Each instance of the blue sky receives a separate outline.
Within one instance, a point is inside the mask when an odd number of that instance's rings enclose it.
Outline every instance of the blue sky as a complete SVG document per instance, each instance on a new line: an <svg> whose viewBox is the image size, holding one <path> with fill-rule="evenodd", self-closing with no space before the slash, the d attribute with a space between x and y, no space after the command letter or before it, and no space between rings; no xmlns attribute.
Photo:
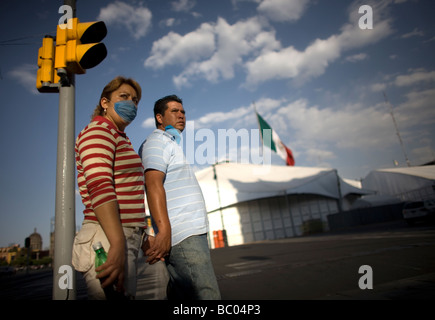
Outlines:
<svg viewBox="0 0 435 320"><path fill-rule="evenodd" d="M220 129L257 129L257 124L252 103L294 154L297 166L335 168L343 178L362 179L372 170L406 164L389 110L384 100L383 91L391 102L407 155L412 165L418 165L435 159L435 59L435 24L433 20L435 2L430 0L345 1L341 0L209 0L89 1L77 0L77 16L82 22L104 20L109 32L104 40L109 54L101 64L76 77L76 136L87 123L105 84L118 75L132 77L141 84L144 91L137 118L126 130L136 150L153 129L152 112L154 101L163 96L174 93L183 98L188 120L194 121L195 129L207 128L216 132ZM1 1L0 6L0 89L2 120L1 131L2 147L0 188L0 247L14 243L24 244L24 239L36 228L43 237L44 247L49 247L50 219L54 218L57 140L58 94L38 93L35 87L37 53L45 34L55 35L56 26L62 15L57 11L64 1ZM361 5L372 5L374 18L373 29L360 30L358 22L362 15L357 12ZM76 222L81 225L83 205L76 196ZM273 156L273 164L285 165L281 159ZM249 146L239 145L239 152L249 151ZM234 150L228 150L228 158L234 157ZM204 167L194 163L195 169Z"/></svg>

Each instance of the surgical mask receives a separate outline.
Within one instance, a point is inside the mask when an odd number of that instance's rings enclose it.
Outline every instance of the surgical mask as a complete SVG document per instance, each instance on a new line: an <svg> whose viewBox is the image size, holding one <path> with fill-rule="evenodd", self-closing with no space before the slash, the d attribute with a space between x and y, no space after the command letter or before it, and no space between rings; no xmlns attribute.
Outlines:
<svg viewBox="0 0 435 320"><path fill-rule="evenodd" d="M181 138L180 131L176 129L171 125L169 125L165 127L165 132L166 132L173 136L173 138L177 144L180 144Z"/></svg>
<svg viewBox="0 0 435 320"><path fill-rule="evenodd" d="M123 101L119 101L114 104L114 109L117 114L125 121L128 123L132 122L135 118L137 114L137 108L135 104L132 100L121 100Z"/></svg>

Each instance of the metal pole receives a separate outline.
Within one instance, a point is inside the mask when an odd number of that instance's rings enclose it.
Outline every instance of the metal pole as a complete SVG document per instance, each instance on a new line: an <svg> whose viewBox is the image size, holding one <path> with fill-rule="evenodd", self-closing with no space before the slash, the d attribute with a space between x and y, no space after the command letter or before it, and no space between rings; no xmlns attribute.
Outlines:
<svg viewBox="0 0 435 320"><path fill-rule="evenodd" d="M71 262L73 239L75 235L75 157L74 152L75 130L75 89L74 84L72 81L69 86L61 86L59 90L59 110L58 133L57 158L56 183L55 227L53 285L53 300L75 299L75 275L74 271L71 275L72 289L62 289L59 285L59 280L64 274L59 272L60 266L70 266L73 271Z"/></svg>
<svg viewBox="0 0 435 320"><path fill-rule="evenodd" d="M284 195L286 202L287 211L289 214L292 227L293 237L295 237L297 236L294 223L292 210L291 209L290 203L288 197L287 191L285 189L284 191Z"/></svg>
<svg viewBox="0 0 435 320"><path fill-rule="evenodd" d="M339 213L342 213L343 211L343 207L342 203L343 199L342 197L341 186L340 177L339 177L337 169L334 169L334 173L336 177L337 185L338 198L337 201Z"/></svg>
<svg viewBox="0 0 435 320"><path fill-rule="evenodd" d="M73 241L75 234L75 152L74 148L75 136L75 79L74 74L64 74L61 80L61 84L59 90L59 107L57 157L56 182L55 225L53 275L53 300L76 300L76 284L75 273L71 262ZM75 16L75 0L71 1L64 0L64 4L72 7ZM60 285L60 281L68 281L68 286ZM65 274L65 265L71 271L70 274Z"/></svg>
<svg viewBox="0 0 435 320"><path fill-rule="evenodd" d="M214 179L216 182L216 187L219 205L220 216L221 218L222 231L224 235L224 240L225 246L228 246L226 234L226 230L225 228L223 214L222 210L220 192L218 180L216 167L218 164L219 163L215 163L212 167L213 167Z"/></svg>
<svg viewBox="0 0 435 320"><path fill-rule="evenodd" d="M408 167L411 167L411 165L406 152L398 127L394 114L392 105L391 104L388 99L386 94L385 91L383 93L385 101L389 108L390 113L395 127L396 133L396 134L398 137L401 147L403 153Z"/></svg>

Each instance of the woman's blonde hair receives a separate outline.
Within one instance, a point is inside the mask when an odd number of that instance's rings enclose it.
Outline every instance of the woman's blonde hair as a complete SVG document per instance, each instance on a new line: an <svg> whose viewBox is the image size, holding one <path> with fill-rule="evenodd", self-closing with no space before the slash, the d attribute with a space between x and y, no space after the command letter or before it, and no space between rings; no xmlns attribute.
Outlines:
<svg viewBox="0 0 435 320"><path fill-rule="evenodd" d="M101 94L100 98L99 103L95 109L91 117L91 120L98 116L104 116L104 109L101 105L101 99L104 98L110 100L112 93L118 89L118 88L124 84L130 85L136 92L137 96L139 102L141 98L141 88L139 84L134 80L130 78L126 78L122 76L117 76L105 86Z"/></svg>

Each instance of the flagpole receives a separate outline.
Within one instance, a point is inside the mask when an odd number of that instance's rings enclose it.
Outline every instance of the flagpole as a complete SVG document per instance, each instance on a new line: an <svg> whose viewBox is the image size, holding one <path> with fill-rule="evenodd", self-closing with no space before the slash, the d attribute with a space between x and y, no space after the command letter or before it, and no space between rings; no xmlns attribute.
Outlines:
<svg viewBox="0 0 435 320"><path fill-rule="evenodd" d="M394 114L393 108L386 95L385 91L383 91L384 99L385 99L385 103L388 105L393 122L395 127L396 133L398 137L402 150L403 153L408 167L411 167L411 165L406 152L397 124Z"/></svg>

